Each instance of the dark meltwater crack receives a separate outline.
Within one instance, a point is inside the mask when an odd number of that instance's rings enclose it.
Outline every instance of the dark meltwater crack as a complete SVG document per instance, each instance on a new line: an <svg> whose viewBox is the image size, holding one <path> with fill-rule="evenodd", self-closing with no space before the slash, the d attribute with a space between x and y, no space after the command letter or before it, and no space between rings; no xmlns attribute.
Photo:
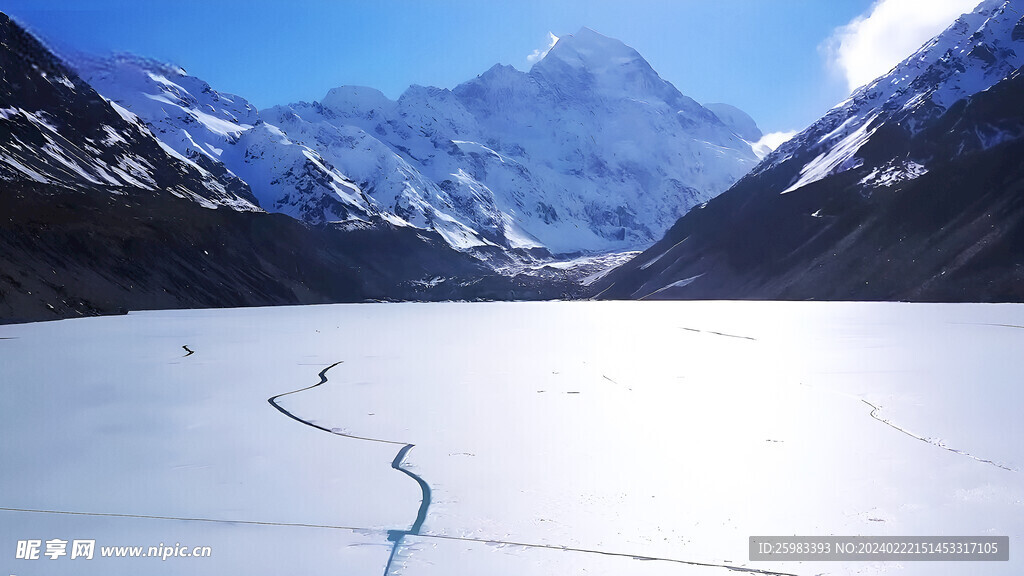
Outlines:
<svg viewBox="0 0 1024 576"><path fill-rule="evenodd" d="M870 417L912 438L953 453L970 458L979 462L985 463L1007 471L1016 472L1020 471L988 459L984 459L964 451L948 447L941 442L919 436L877 415L880 408L864 399L860 400L871 408Z"/></svg>
<svg viewBox="0 0 1024 576"><path fill-rule="evenodd" d="M328 382L326 373L343 362L339 361L323 369L319 374L320 381L310 386L271 397L267 400L273 407L283 414L296 421L324 432L351 439L377 443L402 446L391 463L392 468L408 476L416 481L421 491L421 501L416 517L408 530L388 530L388 540L393 543L383 576L389 574L392 563L405 536L414 536L419 535L426 518L431 499L431 490L426 481L402 465L408 453L415 445L410 443L345 434L334 429L330 429L300 418L280 405L277 401L281 397L305 391L322 385Z"/></svg>

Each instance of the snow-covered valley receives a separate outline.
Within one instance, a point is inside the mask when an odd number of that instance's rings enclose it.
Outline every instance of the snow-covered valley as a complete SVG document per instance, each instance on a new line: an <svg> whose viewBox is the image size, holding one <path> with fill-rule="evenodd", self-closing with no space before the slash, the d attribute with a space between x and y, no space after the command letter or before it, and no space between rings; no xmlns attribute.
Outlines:
<svg viewBox="0 0 1024 576"><path fill-rule="evenodd" d="M1018 574L1024 526L1024 447L1021 443L1024 307L1015 305L717 302L556 302L344 305L132 313L126 316L0 326L0 378L7 384L0 419L0 568L11 574L405 574L724 574L731 570L794 574ZM1011 537L1009 563L751 563L746 555L749 535L999 535ZM101 546L210 546L213 555L201 558L101 557ZM43 555L51 539L97 541L93 560ZM39 560L15 559L17 541L41 540Z"/></svg>

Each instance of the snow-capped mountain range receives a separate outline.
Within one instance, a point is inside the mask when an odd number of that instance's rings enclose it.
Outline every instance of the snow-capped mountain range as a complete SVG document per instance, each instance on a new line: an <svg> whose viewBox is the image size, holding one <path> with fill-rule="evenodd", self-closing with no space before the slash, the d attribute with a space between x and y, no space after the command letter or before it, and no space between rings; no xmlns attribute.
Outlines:
<svg viewBox="0 0 1024 576"><path fill-rule="evenodd" d="M106 98L19 25L0 12L0 261L0 323L43 320L146 309L252 306L378 300L558 297L572 289L569 273L548 275L542 280L499 274L492 265L469 253L454 250L438 232L382 221L371 227L313 226L282 214L269 214L260 208L247 183L227 170L219 158L231 151L256 155L263 153L256 144L234 147L230 142L269 142L264 159L304 159L310 184L346 188L347 180L330 178L330 169L313 151L288 141L278 129L255 120L243 101L217 94L175 71L151 66L136 78L152 96L136 102L139 113L163 113L168 120L147 124L122 106ZM353 196L350 204L324 202L324 209L358 213L360 198ZM150 90L149 81L164 87L167 91Z"/></svg>
<svg viewBox="0 0 1024 576"><path fill-rule="evenodd" d="M1024 298L1024 62L1024 0L986 0L926 45L757 164L760 129L744 112L725 104L699 105L660 77L632 48L586 29L561 39L528 73L500 65L451 90L413 86L395 101L370 88L338 87L319 100L257 110L243 98L218 91L182 69L132 55L103 59L74 57L74 71L5 16L0 24L0 203L8 216L0 235L0 309L22 319L133 308L275 304L377 299L572 298L587 290L606 298L768 298L1014 300ZM671 225L662 238L635 259L607 274L627 253L612 253L652 243ZM594 253L554 264L548 254Z"/></svg>
<svg viewBox="0 0 1024 576"><path fill-rule="evenodd" d="M1024 207L1020 200L1024 174L1024 0L985 0L885 75L858 90L801 133L778 148L728 191L682 218L659 243L594 285L604 297L659 298L747 298L1019 300L1024 294Z"/></svg>
<svg viewBox="0 0 1024 576"><path fill-rule="evenodd" d="M301 220L316 222L348 219L354 213L366 216L366 201L353 194L354 186L328 164L313 150L289 141L279 130L262 122L256 109L241 97L216 91L200 79L187 75L183 69L135 55L119 55L109 58L78 56L74 60L75 67L91 85L102 89L106 97L141 117L155 136L178 156L205 167L220 166L225 179L240 179L227 165L252 178L256 185L258 204L268 211L284 213ZM288 202L293 195L320 186L332 192L319 195L318 202ZM253 164L263 165L264 171L254 171L248 167Z"/></svg>
<svg viewBox="0 0 1024 576"><path fill-rule="evenodd" d="M713 111L685 96L658 75L634 49L586 28L563 38L527 73L501 64L452 90L412 86L395 102L369 87L334 88L320 102L304 102L258 111L241 97L219 92L179 68L132 56L72 59L78 73L106 97L142 119L163 144L201 168L249 185L261 208L313 223L338 222L353 227L383 222L435 231L460 250L491 246L507 249L545 249L553 253L603 252L644 247L657 240L680 215L725 190L758 162L752 143L761 135L754 122L740 110L719 104Z"/></svg>

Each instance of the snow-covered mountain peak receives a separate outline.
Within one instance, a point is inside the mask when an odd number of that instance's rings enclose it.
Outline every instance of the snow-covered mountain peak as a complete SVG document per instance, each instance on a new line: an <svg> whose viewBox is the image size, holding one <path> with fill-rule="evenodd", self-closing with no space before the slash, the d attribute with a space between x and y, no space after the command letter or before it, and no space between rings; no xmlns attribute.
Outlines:
<svg viewBox="0 0 1024 576"><path fill-rule="evenodd" d="M583 27L575 34L562 36L558 39L545 58L558 59L568 63L593 69L611 65L617 65L639 61L643 61L643 57L635 50L619 40L598 33L587 27Z"/></svg>
<svg viewBox="0 0 1024 576"><path fill-rule="evenodd" d="M662 101L680 108L676 102L682 95L669 83L661 78L645 59L634 49L618 40L604 36L587 28L582 28L577 34L560 37L545 57L534 65L529 73L571 94L597 93L607 97Z"/></svg>
<svg viewBox="0 0 1024 576"><path fill-rule="evenodd" d="M972 12L961 16L954 23L884 75L854 92L850 98L836 106L817 122L770 154L754 171L761 174L799 156L802 166L784 192L792 191L826 177L863 165L859 150L883 124L896 127L908 136L914 135L960 100L984 91L1006 78L1024 64L1024 0L985 0Z"/></svg>
<svg viewBox="0 0 1024 576"><path fill-rule="evenodd" d="M397 112L402 124L413 132L419 132L422 136L435 141L441 138L452 139L468 135L475 136L477 132L476 121L450 89L412 85L400 97L397 104Z"/></svg>
<svg viewBox="0 0 1024 576"><path fill-rule="evenodd" d="M397 104L388 98L380 91L373 88L361 86L341 86L330 90L320 102L323 106L343 116L354 116L368 112L380 111L391 112Z"/></svg>
<svg viewBox="0 0 1024 576"><path fill-rule="evenodd" d="M494 75L500 77L503 75L520 75L523 73L513 66L499 63L494 65L482 74L478 76Z"/></svg>
<svg viewBox="0 0 1024 576"><path fill-rule="evenodd" d="M885 100L911 92L928 94L935 103L944 109L957 100L987 88L1021 65L1024 51L1019 56L1012 47L1024 38L1014 38L1013 29L1022 22L1021 11L1024 4L1021 0L985 0L973 12L962 15L943 32L928 42L888 73L856 91L851 99Z"/></svg>
<svg viewBox="0 0 1024 576"><path fill-rule="evenodd" d="M719 120L729 128L737 135L749 142L756 142L762 138L763 134L753 118L752 118L745 112L734 106L723 103L710 103L702 105L710 110L717 116Z"/></svg>
<svg viewBox="0 0 1024 576"><path fill-rule="evenodd" d="M131 68L143 74L163 75L169 78L179 78L186 77L187 73L185 69L174 64L128 52L119 52L106 57L102 57L81 53L75 54L68 59L77 70L85 70L91 73L105 72L112 73L120 68Z"/></svg>
<svg viewBox="0 0 1024 576"><path fill-rule="evenodd" d="M452 91L446 88L440 88L431 86L411 85L403 93L399 98L397 103L400 113L407 112L412 109L423 106L437 109L451 107L461 107L461 106Z"/></svg>
<svg viewBox="0 0 1024 576"><path fill-rule="evenodd" d="M185 157L156 137L135 113L98 94L82 74L77 74L7 16L0 13L0 67L4 72L0 81L0 114L3 137L0 143L0 180L23 180L75 189L109 190L118 193L147 190L189 198L210 209L222 206L244 211L258 210L247 186ZM153 76L169 84L175 84L165 76L180 74L176 68L166 67L154 68Z"/></svg>
<svg viewBox="0 0 1024 576"><path fill-rule="evenodd" d="M180 67L150 59L128 54L119 54L108 58L77 56L73 59L73 65L82 77L99 90L107 98L120 103L126 108L146 121L162 141L187 158L203 155L212 160L218 159L225 145L236 140L258 120L257 110L245 99L235 95L216 91L205 81L189 75Z"/></svg>

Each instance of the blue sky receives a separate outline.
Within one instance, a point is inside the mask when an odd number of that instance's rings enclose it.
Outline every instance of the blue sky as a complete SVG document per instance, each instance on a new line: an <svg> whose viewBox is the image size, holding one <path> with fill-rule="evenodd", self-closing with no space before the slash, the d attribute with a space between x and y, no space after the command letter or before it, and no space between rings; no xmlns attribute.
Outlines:
<svg viewBox="0 0 1024 576"><path fill-rule="evenodd" d="M765 132L800 130L849 94L852 80L875 75L880 48L904 56L954 17L935 10L936 2L954 15L970 8L971 0L555 0L540 1L418 0L344 1L198 0L0 0L0 8L58 49L92 52L128 51L178 64L219 90L243 95L258 107L320 98L332 87L349 84L373 86L394 99L411 83L451 88L500 62L528 71L528 55L547 46L549 34L570 35L584 25L637 49L664 78L700 102L728 102L750 113ZM927 11L938 24L907 22ZM897 36L912 48L886 46Z"/></svg>

